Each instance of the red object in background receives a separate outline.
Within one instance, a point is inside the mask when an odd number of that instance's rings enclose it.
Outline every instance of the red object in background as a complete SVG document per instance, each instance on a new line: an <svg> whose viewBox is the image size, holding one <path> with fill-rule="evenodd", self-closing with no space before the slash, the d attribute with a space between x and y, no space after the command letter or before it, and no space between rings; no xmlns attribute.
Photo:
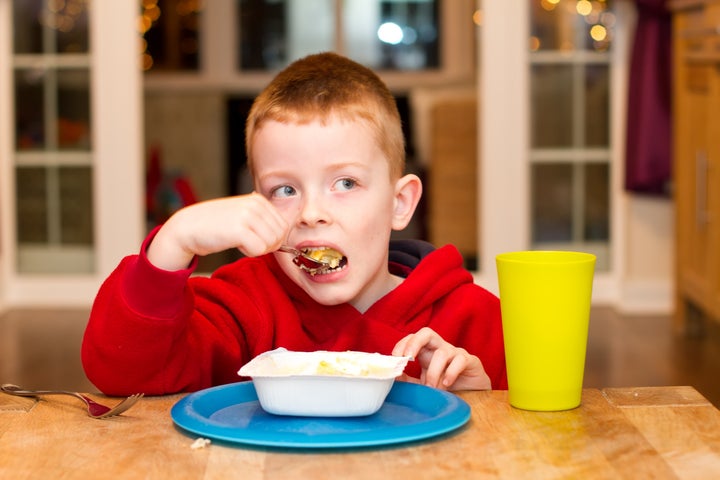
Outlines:
<svg viewBox="0 0 720 480"><path fill-rule="evenodd" d="M176 192L179 196L181 201L180 203L184 206L192 204L197 202L197 198L189 181L185 176L178 176L174 181L174 188Z"/></svg>
<svg viewBox="0 0 720 480"><path fill-rule="evenodd" d="M160 156L160 148L156 146L151 147L146 174L146 211L149 217L156 209L156 194L162 180L162 170Z"/></svg>
<svg viewBox="0 0 720 480"><path fill-rule="evenodd" d="M638 11L638 16L630 68L627 117L625 180L625 190L639 194L655 195L667 197L671 195L672 171L672 118L671 107L672 61L671 57L672 45L671 15L667 5L668 0L635 0Z"/></svg>
<svg viewBox="0 0 720 480"><path fill-rule="evenodd" d="M188 178L179 172L169 173L163 170L159 146L153 146L150 151L146 175L146 213L150 228L163 223L176 211L183 207L198 202L197 197Z"/></svg>

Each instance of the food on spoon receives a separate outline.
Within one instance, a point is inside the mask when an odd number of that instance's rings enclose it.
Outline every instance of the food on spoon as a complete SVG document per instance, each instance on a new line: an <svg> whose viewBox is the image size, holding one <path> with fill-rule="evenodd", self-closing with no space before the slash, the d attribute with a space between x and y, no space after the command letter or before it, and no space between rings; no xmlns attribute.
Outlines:
<svg viewBox="0 0 720 480"><path fill-rule="evenodd" d="M304 250L305 254L315 260L327 264L331 268L335 268L339 267L344 256L336 250L328 247L324 247L320 248L309 248Z"/></svg>

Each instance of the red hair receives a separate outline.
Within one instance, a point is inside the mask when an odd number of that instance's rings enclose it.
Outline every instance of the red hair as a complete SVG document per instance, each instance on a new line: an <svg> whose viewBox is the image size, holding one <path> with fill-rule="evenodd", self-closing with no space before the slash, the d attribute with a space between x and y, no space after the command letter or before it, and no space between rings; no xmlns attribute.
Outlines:
<svg viewBox="0 0 720 480"><path fill-rule="evenodd" d="M326 52L307 56L292 63L278 74L254 101L246 123L246 146L249 170L253 173L253 151L254 136L266 121L302 124L317 120L325 124L331 117L347 121L366 121L371 130L379 147L389 162L391 178L399 178L403 173L405 165L405 148L401 122L395 99L387 87L373 71L347 58L331 52Z"/></svg>

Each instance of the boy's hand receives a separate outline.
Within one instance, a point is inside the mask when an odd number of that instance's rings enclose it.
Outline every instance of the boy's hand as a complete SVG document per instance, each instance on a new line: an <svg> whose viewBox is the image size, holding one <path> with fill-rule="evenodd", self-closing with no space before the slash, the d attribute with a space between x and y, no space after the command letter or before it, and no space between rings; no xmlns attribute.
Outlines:
<svg viewBox="0 0 720 480"><path fill-rule="evenodd" d="M438 334L428 327L424 327L414 334L410 334L399 341L393 349L393 355L414 357L419 363L422 369L420 383L444 390L491 390L491 383L478 356L470 355L465 349L456 347L446 341ZM418 383L418 379L403 375L402 380Z"/></svg>
<svg viewBox="0 0 720 480"><path fill-rule="evenodd" d="M187 268L195 255L202 256L237 247L246 256L258 256L277 249L287 236L289 226L274 206L264 197L256 193L244 195L224 198L197 203L184 208L175 213L159 230L149 247L147 253L148 260L157 267L166 270L174 271Z"/></svg>

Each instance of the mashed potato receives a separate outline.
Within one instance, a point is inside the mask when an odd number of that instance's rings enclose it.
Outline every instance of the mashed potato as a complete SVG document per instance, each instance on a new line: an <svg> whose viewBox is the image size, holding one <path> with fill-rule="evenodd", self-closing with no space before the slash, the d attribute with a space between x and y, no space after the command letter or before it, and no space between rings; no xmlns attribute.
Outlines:
<svg viewBox="0 0 720 480"><path fill-rule="evenodd" d="M281 376L304 375L337 376L383 378L393 378L401 374L410 358L353 351L337 352L325 351L303 352L295 352L280 348L260 355L241 368L238 374L242 376L254 377L261 376Z"/></svg>

